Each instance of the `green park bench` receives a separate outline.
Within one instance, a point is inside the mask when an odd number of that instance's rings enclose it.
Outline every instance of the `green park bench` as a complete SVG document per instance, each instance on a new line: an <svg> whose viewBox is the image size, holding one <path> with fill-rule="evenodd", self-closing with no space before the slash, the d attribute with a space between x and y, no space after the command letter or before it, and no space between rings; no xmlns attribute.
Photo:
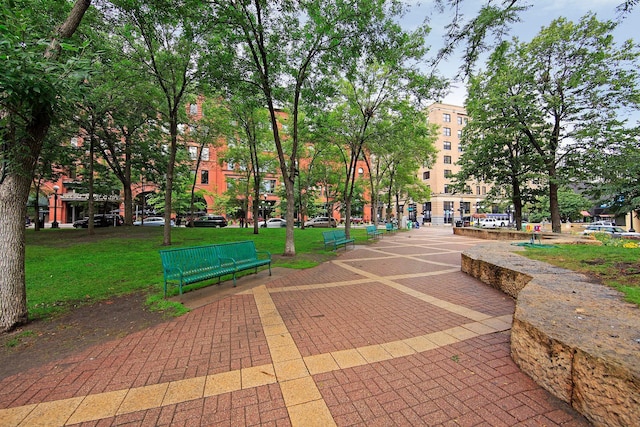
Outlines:
<svg viewBox="0 0 640 427"><path fill-rule="evenodd" d="M160 254L162 262L164 278L164 294L166 298L169 284L174 283L179 286L179 293L182 294L183 286L190 284L215 278L220 282L223 276L232 275L234 286L236 286L236 273L255 268L256 274L258 266L269 265L269 275L271 275L271 253L257 251L253 241L243 241L222 244L161 250Z"/></svg>
<svg viewBox="0 0 640 427"><path fill-rule="evenodd" d="M393 233L398 231L398 228L392 223L386 223L386 232L389 233Z"/></svg>
<svg viewBox="0 0 640 427"><path fill-rule="evenodd" d="M337 250L338 246L344 245L346 249L348 243L354 245L355 239L351 238L347 238L344 230L334 230L323 232L323 237L325 249L329 246L331 246L333 250Z"/></svg>
<svg viewBox="0 0 640 427"><path fill-rule="evenodd" d="M378 230L376 226L374 225L368 225L370 226L366 226L367 237L370 238L379 238L383 233L382 231Z"/></svg>

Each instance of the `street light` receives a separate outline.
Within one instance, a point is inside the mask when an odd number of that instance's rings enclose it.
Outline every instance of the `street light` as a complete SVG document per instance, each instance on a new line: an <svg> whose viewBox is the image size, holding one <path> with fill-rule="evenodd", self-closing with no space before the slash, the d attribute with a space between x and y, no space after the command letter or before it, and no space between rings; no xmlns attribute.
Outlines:
<svg viewBox="0 0 640 427"><path fill-rule="evenodd" d="M58 192L60 188L59 186L55 185L53 186L54 194L54 220L51 225L51 228L59 228L59 225L57 221L57 208Z"/></svg>

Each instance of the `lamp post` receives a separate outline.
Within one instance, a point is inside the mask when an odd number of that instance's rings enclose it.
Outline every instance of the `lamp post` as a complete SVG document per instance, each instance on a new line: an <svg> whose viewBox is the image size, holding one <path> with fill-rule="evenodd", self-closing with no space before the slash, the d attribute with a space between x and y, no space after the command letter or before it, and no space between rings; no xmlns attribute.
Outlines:
<svg viewBox="0 0 640 427"><path fill-rule="evenodd" d="M57 221L57 205L59 186L55 185L53 186L54 194L54 219L51 225L51 228L59 228L59 225Z"/></svg>
<svg viewBox="0 0 640 427"><path fill-rule="evenodd" d="M511 226L512 222L512 217L513 209L514 209L513 205L509 205L507 208L508 219L509 227Z"/></svg>

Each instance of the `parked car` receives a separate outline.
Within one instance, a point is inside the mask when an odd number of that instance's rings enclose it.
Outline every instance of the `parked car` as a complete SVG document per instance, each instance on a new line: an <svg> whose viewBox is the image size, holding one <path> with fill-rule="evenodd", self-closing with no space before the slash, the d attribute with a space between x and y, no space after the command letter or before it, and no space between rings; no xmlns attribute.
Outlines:
<svg viewBox="0 0 640 427"><path fill-rule="evenodd" d="M286 227L286 220L281 218L271 218L266 221L262 221L258 222L258 226L262 228L277 228Z"/></svg>
<svg viewBox="0 0 640 427"><path fill-rule="evenodd" d="M616 227L614 226L616 225L609 221L595 221L595 222L583 224L582 227L588 227L595 226Z"/></svg>
<svg viewBox="0 0 640 427"><path fill-rule="evenodd" d="M148 217L143 220L138 220L133 222L134 227L135 226L156 226L160 227L165 225L165 221L164 217ZM175 226L175 222L171 219L171 227Z"/></svg>
<svg viewBox="0 0 640 427"><path fill-rule="evenodd" d="M326 227L324 228L333 227L337 227L337 224L335 219L334 218L322 217L316 217L304 223L304 227L310 227L308 228L319 227Z"/></svg>
<svg viewBox="0 0 640 427"><path fill-rule="evenodd" d="M629 232L620 227L615 226L611 226L591 225L586 228L581 234L587 235L597 233L605 233L609 234L614 237L635 238L637 239L640 238L640 233L636 232Z"/></svg>
<svg viewBox="0 0 640 427"><path fill-rule="evenodd" d="M494 218L481 218L479 221L479 226L482 228L496 228L500 227L501 222L498 220Z"/></svg>
<svg viewBox="0 0 640 427"><path fill-rule="evenodd" d="M94 217L94 227L104 227L119 226L123 225L124 221L120 215L112 214L95 214ZM89 217L84 217L84 218L77 220L73 223L73 228L88 228Z"/></svg>
<svg viewBox="0 0 640 427"><path fill-rule="evenodd" d="M217 215L207 215L199 218L191 222L194 227L213 227L217 228L226 227L228 224L226 220L223 216Z"/></svg>

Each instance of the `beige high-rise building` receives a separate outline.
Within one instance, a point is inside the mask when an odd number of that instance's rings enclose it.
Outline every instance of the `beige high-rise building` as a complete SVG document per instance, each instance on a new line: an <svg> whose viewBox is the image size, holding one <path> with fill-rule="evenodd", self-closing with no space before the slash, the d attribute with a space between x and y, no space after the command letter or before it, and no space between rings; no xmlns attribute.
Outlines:
<svg viewBox="0 0 640 427"><path fill-rule="evenodd" d="M439 131L436 146L438 150L437 159L434 165L430 169L424 168L419 169L419 177L431 188L431 200L417 206L417 221L434 224L453 224L462 219L483 210L483 205L488 189L484 183L478 182L467 182L468 187L464 194L454 193L451 187L451 180L450 176L458 172L460 168L457 163L462 153L461 140L463 129L469 120L464 107L439 103L434 103L428 107L428 122L439 126Z"/></svg>

